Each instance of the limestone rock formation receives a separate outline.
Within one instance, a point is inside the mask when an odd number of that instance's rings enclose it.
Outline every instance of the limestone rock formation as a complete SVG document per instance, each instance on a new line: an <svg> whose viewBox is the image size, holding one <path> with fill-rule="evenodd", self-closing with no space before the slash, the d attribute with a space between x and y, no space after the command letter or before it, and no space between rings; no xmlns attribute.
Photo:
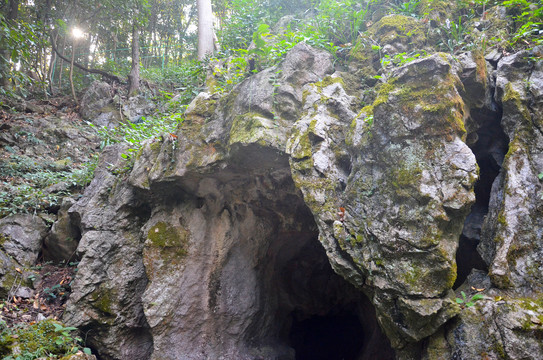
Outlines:
<svg viewBox="0 0 543 360"><path fill-rule="evenodd" d="M81 199L68 210L82 236L77 250L81 260L64 320L87 333L87 341L103 359L280 359L313 358L383 359L501 358L520 359L541 350L542 315L540 293L541 186L537 175L543 170L541 144L542 72L522 53L487 62L480 54L467 53L455 58L440 53L410 63L388 73L371 105L360 109L360 98L348 91L329 54L300 43L276 66L249 77L225 96L202 93L192 102L175 137L168 133L147 142L129 167L122 158L123 146L107 147L94 180ZM486 295L474 305L468 301L477 291ZM461 301L460 290L470 298ZM523 83L529 73L530 87Z"/></svg>

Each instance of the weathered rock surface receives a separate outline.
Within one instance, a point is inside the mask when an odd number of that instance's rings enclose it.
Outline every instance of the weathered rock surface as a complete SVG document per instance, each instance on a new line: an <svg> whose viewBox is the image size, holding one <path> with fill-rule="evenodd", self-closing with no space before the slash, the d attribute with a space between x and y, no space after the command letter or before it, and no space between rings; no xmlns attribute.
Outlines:
<svg viewBox="0 0 543 360"><path fill-rule="evenodd" d="M0 219L0 232L3 238L2 245L3 250L19 264L27 266L34 264L41 249L42 240L46 234L47 229L42 219L36 216L27 214L10 216Z"/></svg>
<svg viewBox="0 0 543 360"><path fill-rule="evenodd" d="M114 93L112 86L105 82L95 81L86 91L81 100L80 110L82 117L86 120L92 121L95 125L108 127L116 125L120 119L119 111L113 103Z"/></svg>
<svg viewBox="0 0 543 360"><path fill-rule="evenodd" d="M29 215L14 215L0 219L0 297L5 297L10 290L14 290L23 283L23 270L35 264L41 249L43 239L48 231L42 219L37 216Z"/></svg>
<svg viewBox="0 0 543 360"><path fill-rule="evenodd" d="M537 175L543 170L541 146L541 70L520 54L498 59L496 76L481 55L467 53L455 59L442 53L418 60L389 72L372 105L359 110L359 99L347 93L329 55L299 43L280 64L248 78L225 97L201 93L187 109L186 120L175 137L167 134L149 141L137 156L133 167L127 171L118 146L106 149L98 173L83 197L68 210L82 235L78 250L81 261L64 320L89 332L87 339L103 359L291 359L337 352L323 358L380 359L506 358L519 359L541 351L542 313L541 304L541 187ZM455 300L460 290L471 296L482 291L486 295L473 306ZM523 83L527 73L533 81L528 89ZM314 333L317 323L329 332ZM458 274L460 278L456 296L453 288Z"/></svg>
<svg viewBox="0 0 543 360"><path fill-rule="evenodd" d="M333 107L321 103L318 90L307 96L306 107L309 113L297 122L298 135L292 137L290 151L294 180L300 188L319 225L320 239L336 272L370 294L382 326L396 348L402 348L407 341L415 342L427 337L458 312L450 291L456 277L455 254L464 220L474 200L473 185L477 177L475 157L463 140L467 136L463 125L468 116L464 104L456 89L460 82L453 70L451 60L438 55L414 62L390 74L393 80L383 85L374 106L364 109L356 119L345 105L339 107L336 100L341 97L339 83L324 89L323 95L332 98ZM345 137L351 138L350 150L345 143ZM343 109L336 115L330 109Z"/></svg>

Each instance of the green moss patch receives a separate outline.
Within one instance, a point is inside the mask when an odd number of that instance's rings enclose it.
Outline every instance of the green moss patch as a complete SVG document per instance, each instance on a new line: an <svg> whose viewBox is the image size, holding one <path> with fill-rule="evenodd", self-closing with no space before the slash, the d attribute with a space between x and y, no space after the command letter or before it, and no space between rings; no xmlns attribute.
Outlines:
<svg viewBox="0 0 543 360"><path fill-rule="evenodd" d="M233 121L230 133L229 146L235 143L248 144L257 143L265 147L269 142L271 138L269 132L272 127L272 121L257 113L244 113L246 114L236 116Z"/></svg>
<svg viewBox="0 0 543 360"><path fill-rule="evenodd" d="M184 229L180 229L164 222L157 222L148 232L148 238L150 242L150 247L157 249L167 258L175 257L182 258L187 255L188 233Z"/></svg>
<svg viewBox="0 0 543 360"><path fill-rule="evenodd" d="M111 317L115 316L115 312L113 306L113 305L116 300L117 296L114 290L108 289L103 287L99 287L99 288L92 292L90 296L91 297L91 301L95 309L99 310L103 314Z"/></svg>

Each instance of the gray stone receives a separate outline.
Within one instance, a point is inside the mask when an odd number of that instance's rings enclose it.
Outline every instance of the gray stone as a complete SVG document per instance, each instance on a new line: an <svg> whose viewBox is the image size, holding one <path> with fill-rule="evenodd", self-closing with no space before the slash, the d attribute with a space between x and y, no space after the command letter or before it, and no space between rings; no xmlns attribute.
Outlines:
<svg viewBox="0 0 543 360"><path fill-rule="evenodd" d="M495 286L504 289L514 289L521 294L529 294L533 291L542 291L543 278L541 274L543 254L543 248L540 240L543 235L543 223L540 206L538 202L541 195L541 185L537 175L543 170L543 136L540 127L543 122L538 112L532 112L529 108L541 106L541 100L533 97L540 91L536 81L532 90L528 90L526 82L533 70L537 78L538 70L533 68L533 64L526 59L528 52L521 52L501 59L498 65L496 96L503 108L502 125L510 140L509 151L505 158L501 172L493 185L490 203L490 211L484 222L479 250L483 258L489 266L490 276Z"/></svg>
<svg viewBox="0 0 543 360"><path fill-rule="evenodd" d="M142 116L146 116L152 113L156 106L150 98L145 95L139 95L134 97L130 97L127 101L122 103L122 108L123 116L126 117L130 122Z"/></svg>
<svg viewBox="0 0 543 360"><path fill-rule="evenodd" d="M113 100L114 90L107 82L95 81L86 91L81 100L80 109L81 114L84 119L94 122L95 119L105 112L103 109L110 108L111 112L115 110L115 106L112 106ZM96 124L101 126L101 124Z"/></svg>
<svg viewBox="0 0 543 360"><path fill-rule="evenodd" d="M47 228L41 218L37 216L25 214L10 216L0 219L0 233L3 238L2 244L0 242L0 247L19 264L23 266L30 266L35 264L44 238L47 232Z"/></svg>

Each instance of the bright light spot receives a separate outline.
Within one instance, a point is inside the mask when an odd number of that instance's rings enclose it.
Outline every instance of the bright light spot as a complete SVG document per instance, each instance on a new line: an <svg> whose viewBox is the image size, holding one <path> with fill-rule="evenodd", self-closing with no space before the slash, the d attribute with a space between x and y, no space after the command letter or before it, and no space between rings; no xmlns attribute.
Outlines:
<svg viewBox="0 0 543 360"><path fill-rule="evenodd" d="M84 37L85 34L84 33L82 30L76 27L75 26L72 30L72 36L77 39Z"/></svg>

